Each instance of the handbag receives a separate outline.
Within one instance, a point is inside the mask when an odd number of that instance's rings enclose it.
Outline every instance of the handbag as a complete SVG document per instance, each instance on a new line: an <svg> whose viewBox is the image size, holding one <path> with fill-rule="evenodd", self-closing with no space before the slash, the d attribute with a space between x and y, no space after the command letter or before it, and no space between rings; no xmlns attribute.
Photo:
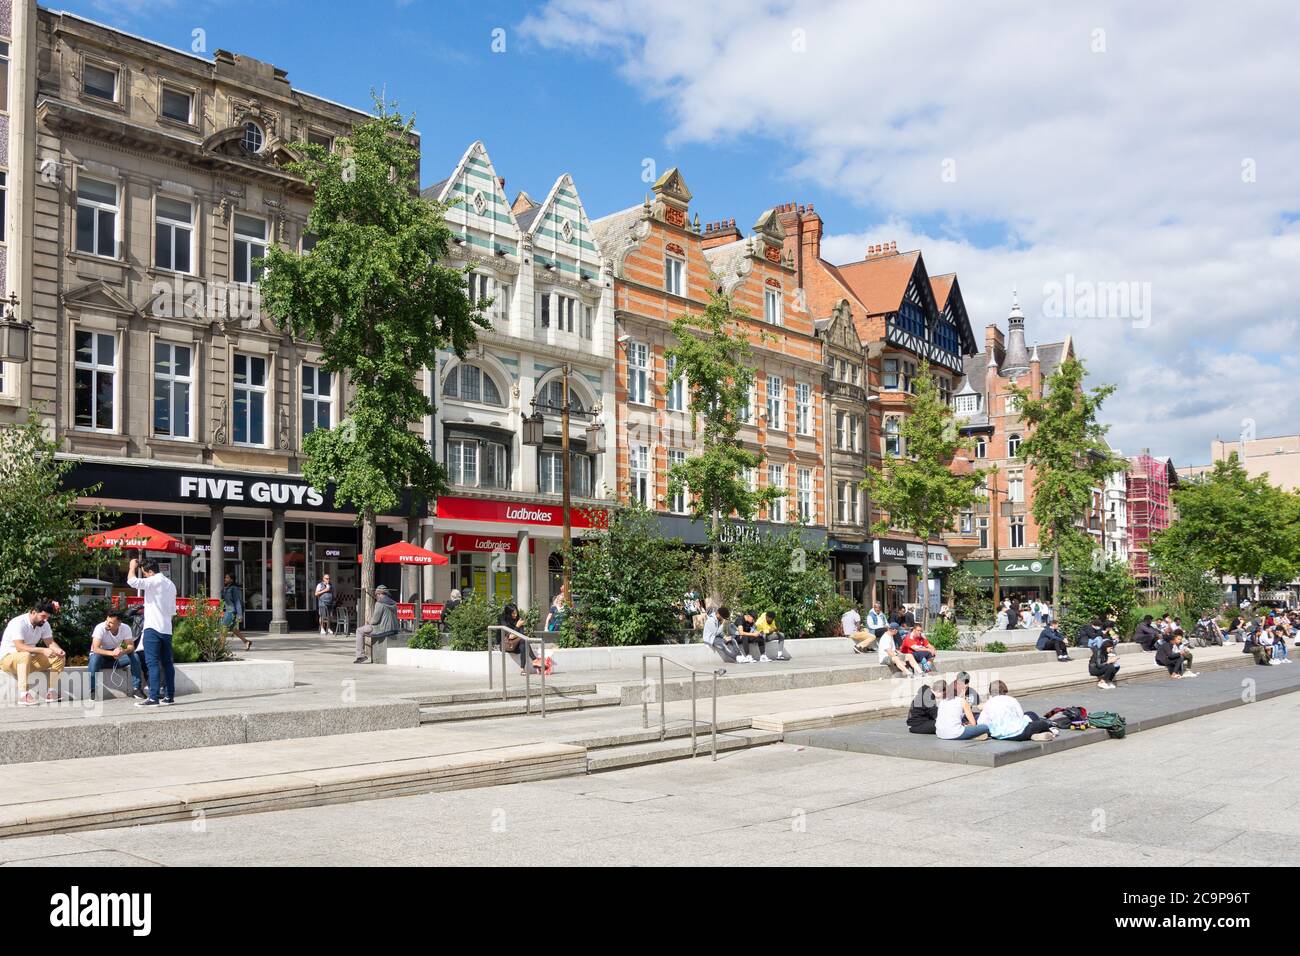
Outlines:
<svg viewBox="0 0 1300 956"><path fill-rule="evenodd" d="M503 639L502 645L505 651L509 653L513 653L518 650L519 645L522 639L518 634L506 634Z"/></svg>

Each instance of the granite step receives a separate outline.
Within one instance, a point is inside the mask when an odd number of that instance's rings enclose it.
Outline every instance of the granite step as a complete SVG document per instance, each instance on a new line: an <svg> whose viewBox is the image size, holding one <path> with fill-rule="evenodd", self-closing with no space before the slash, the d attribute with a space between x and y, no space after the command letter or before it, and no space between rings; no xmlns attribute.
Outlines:
<svg viewBox="0 0 1300 956"><path fill-rule="evenodd" d="M531 702L524 698L503 700L497 699L437 706L421 707L419 711L420 724L532 715L541 716L541 700L535 697ZM605 694L580 694L576 696L547 696L546 709L547 714L604 707L616 707L622 704L621 697Z"/></svg>
<svg viewBox="0 0 1300 956"><path fill-rule="evenodd" d="M588 752L587 761L588 772L593 773L673 760L712 756L712 738L706 731L697 737L694 752L688 730L687 735L673 738L598 748ZM748 729L719 732L717 739L717 753L750 748L780 742L784 737L780 733Z"/></svg>

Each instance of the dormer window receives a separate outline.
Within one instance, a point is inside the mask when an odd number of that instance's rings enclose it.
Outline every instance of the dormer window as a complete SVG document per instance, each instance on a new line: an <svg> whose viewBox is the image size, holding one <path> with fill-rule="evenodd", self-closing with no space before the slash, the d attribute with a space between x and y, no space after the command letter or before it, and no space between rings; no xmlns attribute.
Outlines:
<svg viewBox="0 0 1300 956"><path fill-rule="evenodd" d="M251 154L256 154L260 152L264 144L264 134L262 129L257 123L250 121L245 123L243 136L241 143L244 150Z"/></svg>
<svg viewBox="0 0 1300 956"><path fill-rule="evenodd" d="M959 394L955 399L955 412L959 414L974 414L978 413L980 406L980 396L977 394Z"/></svg>

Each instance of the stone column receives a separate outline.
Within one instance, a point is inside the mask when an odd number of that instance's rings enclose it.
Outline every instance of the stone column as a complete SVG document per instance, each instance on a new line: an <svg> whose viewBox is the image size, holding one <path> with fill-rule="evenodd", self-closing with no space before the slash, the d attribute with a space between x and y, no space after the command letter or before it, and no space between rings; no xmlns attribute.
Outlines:
<svg viewBox="0 0 1300 956"><path fill-rule="evenodd" d="M402 584L406 601L417 603L416 611L415 626L419 628L420 620L419 603L421 599L420 589L421 583L421 568L415 564L402 569ZM421 537L418 517L407 517L405 538L411 545L420 546Z"/></svg>
<svg viewBox="0 0 1300 956"><path fill-rule="evenodd" d="M430 601L435 600L435 576L439 566L431 566L424 567L422 572L423 580L423 592L425 600ZM432 522L426 519L421 528L423 538L421 545L427 550L441 553L437 545L437 539Z"/></svg>
<svg viewBox="0 0 1300 956"><path fill-rule="evenodd" d="M210 538L208 556L209 595L213 598L220 598L223 585L224 565L224 508L219 505L212 505L210 509Z"/></svg>
<svg viewBox="0 0 1300 956"><path fill-rule="evenodd" d="M518 606L522 615L531 607L532 597L532 558L530 533L526 530L522 530L518 533L517 576L517 594Z"/></svg>
<svg viewBox="0 0 1300 956"><path fill-rule="evenodd" d="M285 515L283 510L277 509L272 512L271 571L271 591L272 611L269 632L273 634L283 634L289 631L285 607L285 583L284 579L285 559Z"/></svg>

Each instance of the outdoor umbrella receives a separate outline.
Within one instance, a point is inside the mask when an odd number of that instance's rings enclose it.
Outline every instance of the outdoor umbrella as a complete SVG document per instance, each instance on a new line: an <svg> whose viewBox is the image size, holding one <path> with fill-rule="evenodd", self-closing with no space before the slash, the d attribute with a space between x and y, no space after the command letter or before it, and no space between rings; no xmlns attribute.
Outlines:
<svg viewBox="0 0 1300 956"><path fill-rule="evenodd" d="M119 548L132 550L155 551L185 555L189 555L194 548L169 535L142 523L138 523L124 528L92 534L83 539L86 546L90 548L102 549Z"/></svg>
<svg viewBox="0 0 1300 956"><path fill-rule="evenodd" d="M442 555L406 542L398 542L376 550L374 556L375 563L394 563L406 565L444 565L449 563L449 559Z"/></svg>

